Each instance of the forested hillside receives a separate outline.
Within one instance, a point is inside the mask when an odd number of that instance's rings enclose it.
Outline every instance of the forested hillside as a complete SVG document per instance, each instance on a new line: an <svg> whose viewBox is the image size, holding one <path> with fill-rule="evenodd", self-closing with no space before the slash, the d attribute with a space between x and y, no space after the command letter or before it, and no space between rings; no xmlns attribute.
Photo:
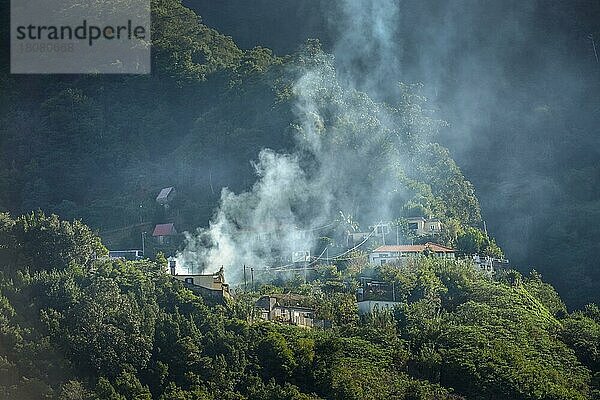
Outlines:
<svg viewBox="0 0 600 400"><path fill-rule="evenodd" d="M573 133L586 128L595 105L581 99L585 124L572 123L564 137L556 135L549 114L571 115L561 101L532 103L529 95L519 98L508 84L495 114L535 107L533 123L509 125L511 132L532 132L527 142L515 134L480 141L479 155L463 163L479 180L484 205L495 216L496 228L524 263L486 273L473 266L470 255L504 257L503 250L485 230L486 209L452 155L468 152L453 135L462 128L470 135L506 120L492 116L482 125L468 118L490 94L478 79L468 91L459 88L457 72L478 74L451 61L474 47L488 48L488 29L476 30L463 48L430 30L424 35L436 50L455 49L446 55L449 74L433 74L423 59L405 70L400 62L432 49L415 41L409 21L447 23L444 6L420 2L400 17L405 23L396 32L407 37L404 51L390 44L385 27L368 25L368 17L389 17L377 2L353 15L357 1L340 2L338 30L331 28L329 3L282 1L277 10L267 1L218 7L216 1L182 5L181 0L152 0L152 75L10 75L5 61L0 68L0 399L97 400L228 400L391 399L600 400L600 318L597 271L590 249L598 219L596 139L586 134L589 155L576 158ZM454 247L462 258L438 258L428 249L399 263L370 265L365 251L344 243L350 232L376 232L380 220L396 224L395 242L436 242ZM255 303L262 295L301 294L324 327L310 329L262 320ZM235 297L221 302L195 292L166 272L169 254L211 274L220 264ZM366 278L391 287L395 307L360 316L356 297ZM153 225L168 221L191 233L160 252L151 236ZM271 268L275 255L289 255L298 248L323 251L300 269ZM419 236L409 232L405 217L429 217L443 225L441 232ZM514 1L498 34L521 32L520 3ZM238 20L258 18L266 7L271 18L290 22L279 31L266 23L248 30ZM110 259L108 250L139 248L146 238L144 260ZM542 188L564 186L574 181L573 191L554 190L551 199L522 194ZM0 0L2 40L8 43L9 1ZM176 187L176 197L165 207L155 197L165 187ZM542 170L559 170L560 163L571 164L550 180L532 178ZM357 20L376 39L342 25ZM223 23L218 28L203 20L201 10ZM515 162L549 154L539 165ZM541 275L527 263L546 259ZM560 285L560 294L546 280L546 271ZM586 33L594 23L574 18ZM378 46L385 50L403 57L382 58ZM553 17L555 11L542 12L533 5L534 15ZM343 246L342 257L324 252ZM507 73L526 70L518 61ZM250 288L246 281L246 266L252 268ZM440 99L459 105L440 108ZM591 221L588 236L579 229ZM317 13L301 25L297 19ZM478 16L478 6L466 18Z"/></svg>
<svg viewBox="0 0 600 400"><path fill-rule="evenodd" d="M286 280L264 278L254 291L238 292L236 300L219 306L197 296L165 272L165 258L135 262L101 259L106 250L88 228L78 222L71 223L37 213L13 219L2 213L0 219L0 399L221 399L505 399L597 399L599 394L599 369L600 317L597 305L569 314L556 292L535 273L525 277L514 271L492 280L465 262L419 258L404 266L385 266L368 271L359 263L316 269L305 284L300 276ZM251 305L261 293L292 290L309 295L320 317L332 320L332 329L306 329L258 320ZM392 311L381 311L359 319L354 294L360 275L394 283L399 306Z"/></svg>
<svg viewBox="0 0 600 400"><path fill-rule="evenodd" d="M345 191L351 191L360 200L336 206L368 223L380 218L396 218L408 214L434 216L466 226L481 224L480 208L471 184L465 179L446 149L435 140L444 123L428 110L419 86L397 83L399 98L388 104L375 101L366 94L338 83L333 60L315 39L307 42L290 55L277 56L264 47L241 51L231 39L202 24L199 17L176 1L153 2L153 74L149 76L3 76L2 81L1 149L0 208L16 214L39 209L69 218L79 218L101 233L137 224L162 222L164 216L153 200L161 187L176 186L179 194L176 217L179 231L205 226L218 204L222 187L237 192L250 187L256 179L254 163L263 147L276 151L302 147L302 135L307 135L306 123L297 113L299 96L293 87L307 71L314 75L316 84L311 100L322 112L319 129L327 134L332 158L347 170ZM140 231L108 244L118 247L138 247ZM389 210L371 206L374 196Z"/></svg>
<svg viewBox="0 0 600 400"><path fill-rule="evenodd" d="M390 96L394 88L388 81L423 82L426 96L449 124L438 139L450 149L459 166L476 188L488 228L500 241L512 260L524 269L534 266L555 285L571 307L580 307L588 301L600 302L599 269L590 256L594 251L599 230L598 224L599 210L598 171L600 65L598 54L600 39L600 3L593 0L569 0L558 2L527 0L440 2L436 0L409 0L400 2L382 2L383 15L395 19L389 50L398 57L387 65L385 79L379 80L371 94ZM218 4L208 0L199 0L185 3L201 14L207 24L231 35L241 47L248 48L260 44L281 52L290 52L309 37L320 37L325 51L335 53L337 64L373 67L377 60L372 53L364 50L369 12L364 2L347 0L339 2L323 0L279 1L276 8L270 0L253 1L231 0ZM353 6L361 10L350 17L342 11ZM352 29L356 35L343 37L344 31Z"/></svg>
<svg viewBox="0 0 600 400"><path fill-rule="evenodd" d="M207 1L189 4L200 16L175 1L153 1L153 74L149 76L20 76L7 74L8 63L1 64L0 94L0 209L18 214L40 209L69 218L80 218L103 235L111 247L139 247L140 232L165 218L152 200L161 187L176 186L180 194L177 215L178 228L188 231L207 224L217 205L223 186L237 192L250 187L256 178L251 162L256 160L261 149L288 150L296 145L294 137L299 122L294 110L295 99L288 91L294 65L321 45L306 38L322 38L324 45L320 54L335 53L332 68L345 67L344 50L352 59L351 48L336 45L342 28L330 25L331 13L341 11L323 2L282 2L280 7L270 7L269 2L255 2L252 6L236 1L217 6ZM448 70L438 74L428 58L452 25L443 24L444 7L423 2L404 4L399 42L393 50L402 55L401 73L390 73L378 81L376 91L356 92L352 107L368 109L371 119L351 128L362 133L382 121L380 108L392 107L397 118L416 117L421 127L425 117L436 123L423 137L413 138L419 145L404 149L413 161L424 161L406 174L399 186L413 190L402 195L394 214L412 199L420 212L458 221L466 226L480 223L481 213L473 191L446 150L435 143L447 144L476 184L490 231L498 234L511 259L526 272L533 264L559 288L573 308L598 299L597 267L589 257L596 231L597 208L595 135L583 134L595 126L595 106L580 96L577 87L553 88L553 102L545 98L546 78L559 83L554 74L536 73L543 58L518 57L518 52L535 51L560 56L564 46L580 36L599 32L592 18L597 8L583 1L548 8L535 2L528 8L515 3L511 9L524 11L515 24L536 20L541 33L523 31L523 37L537 45L525 51L522 43L500 61L511 74L511 86L520 89L525 81L540 98L532 105L531 95L491 95L489 101L498 100L497 112L483 125L462 111L477 112L478 103L461 85L461 50L455 46L471 48L474 41L494 40L477 23L439 56L448 60ZM570 63L555 67L585 78L586 93L594 93L597 73ZM434 41L427 41L410 25L418 23L431 33L431 26L442 26ZM8 41L8 1L3 1L2 40ZM474 54L474 68L484 68L489 57L487 52ZM483 15L488 5L483 4L464 15L472 23L471 15ZM396 85L397 80L424 82L424 86ZM205 25L201 17L204 9L209 24L219 25L220 33ZM566 103L560 93L572 93L576 101ZM349 129L342 121L331 121L330 127ZM534 107L530 118L514 112ZM485 89L488 78L473 74ZM262 44L276 48L281 54L277 55L265 47L253 47ZM402 138L408 130L399 121L399 133ZM586 49L572 47L574 58ZM433 103L423 102L423 93L433 97ZM432 170L423 157L434 157ZM428 107L442 110L435 115L427 112ZM268 22L254 23L269 14ZM436 119L449 119L450 127ZM503 28L508 37L516 32ZM377 104L383 97L390 104ZM554 29L558 20L564 28ZM541 148L531 142L547 143ZM9 59L4 46L3 59ZM465 197L450 199L458 193Z"/></svg>

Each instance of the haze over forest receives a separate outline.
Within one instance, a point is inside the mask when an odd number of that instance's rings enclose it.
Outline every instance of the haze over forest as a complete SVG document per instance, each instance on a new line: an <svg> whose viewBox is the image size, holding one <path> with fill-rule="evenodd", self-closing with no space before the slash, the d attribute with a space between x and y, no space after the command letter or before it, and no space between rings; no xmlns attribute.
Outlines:
<svg viewBox="0 0 600 400"><path fill-rule="evenodd" d="M245 2L232 1L217 5L209 1L189 2L189 6L198 11L206 23L232 36L242 48L265 45L281 55L292 51L307 38L318 37L344 71L352 69L354 75L377 76L357 83L372 95L388 99L393 98L393 82L421 83L429 105L450 125L440 132L439 141L450 149L453 157L475 187L488 228L516 265L534 267L552 282L572 306L584 304L582 297L598 302L600 270L591 257L600 229L596 222L600 217L599 199L600 105L600 68L597 39L600 31L600 3L590 0L559 2L533 1L460 1L445 4L435 1L381 2L395 21L387 48L380 52L363 52L373 34L360 25L363 20L376 17L375 13L358 12L340 17L340 9L345 4L365 5L360 2L333 2L311 0L302 2L280 1L278 13L272 14L270 1ZM350 27L356 36L339 38Z"/></svg>
<svg viewBox="0 0 600 400"><path fill-rule="evenodd" d="M325 52L333 54L338 75L343 83L367 92L373 99L393 102L399 97L397 82L422 84L419 93L428 99L424 107L435 111L435 117L448 123L434 139L451 150L451 155L475 188L489 232L495 237L513 263L524 271L535 268L554 284L572 308L598 299L600 276L592 257L599 232L598 215L599 83L600 66L593 42L598 34L599 6L595 1L548 2L455 2L448 6L434 1L383 2L370 8L357 1L334 3L312 0L303 2L283 1L273 8L270 1L189 2L188 6L195 10L206 24L231 37L240 50L262 45L280 56L296 51L308 38L318 38ZM78 174L87 187L95 188L93 196L82 199L83 193L71 192L52 182L66 166L57 154L68 150L69 144L54 142L64 150L32 149L51 152L41 166L39 157L34 168L28 148L4 133L3 163L13 169L18 162L20 173L3 178L2 209L18 214L39 208L71 218L82 218L100 232L126 226L139 219L139 202L147 202L145 222L154 216L147 196L123 185L126 177L136 173L142 186L149 191L180 183L183 175L175 166L187 160L188 174L206 167L209 156L190 162L196 156L177 150L211 97L194 104L185 103L164 117L159 110L143 122L161 133L142 135L143 125L129 130L128 143L136 147L132 151L120 144L122 134L102 146L113 147L103 160L119 166L104 176L86 176L85 168ZM206 225L218 203L220 187L229 187L236 191L249 187L255 178L249 161L257 159L259 147L284 148L286 143L256 140L257 147L228 148L221 158L229 161L194 177L195 182L210 176L210 193L196 197L188 179L180 185L197 204L193 214L184 218L184 231ZM22 130L36 132L37 105L44 103L46 94L74 80L69 77L54 78L12 78L26 95L19 100L33 117ZM106 100L114 83L98 81L96 91ZM139 239L133 237L115 244L127 247L138 246ZM104 125L119 125L118 116L104 116ZM18 91L4 90L3 94L6 105ZM49 176L41 179L32 168L45 169ZM85 165L84 156L77 156L68 163ZM272 131L278 124L274 121L260 121ZM221 60L208 69L220 68ZM144 102L139 92L135 97ZM117 195L121 200L108 200Z"/></svg>
<svg viewBox="0 0 600 400"><path fill-rule="evenodd" d="M152 74L17 75L9 73L10 0L0 0L1 60L0 79L0 399L97 400L432 400L600 400L600 270L596 253L600 227L600 2L589 0L545 1L327 0L152 0Z"/></svg>

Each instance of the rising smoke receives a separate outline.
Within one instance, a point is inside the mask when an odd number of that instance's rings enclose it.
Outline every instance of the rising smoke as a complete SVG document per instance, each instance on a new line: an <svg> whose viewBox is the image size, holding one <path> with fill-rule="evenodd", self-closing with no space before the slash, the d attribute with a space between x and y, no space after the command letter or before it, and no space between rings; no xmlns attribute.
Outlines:
<svg viewBox="0 0 600 400"><path fill-rule="evenodd" d="M267 28L255 30L256 20L242 25L227 12L218 13L209 23L230 33L247 47L266 45L281 53L288 52L308 36L322 38L328 52L334 54L338 78L343 84L368 93L371 98L392 102L399 96L395 81L424 82L423 93L451 126L442 131L438 140L450 148L454 157L477 188L488 226L513 262L525 270L533 264L566 296L570 290L570 303L579 304L583 284L597 302L598 272L585 256L593 254L594 242L598 224L590 223L597 215L598 185L594 184L600 147L598 99L600 64L598 57L600 3L593 0L571 0L560 2L532 0L480 1L460 0L449 2L434 0L331 1L313 0L300 2ZM265 7L238 1L235 5L258 15L270 12L270 3ZM584 278L564 279L564 270L571 272L586 269ZM573 254L573 247L581 249L579 259L565 259L564 254ZM574 206L585 210L574 217ZM579 206L580 199L589 203Z"/></svg>
<svg viewBox="0 0 600 400"><path fill-rule="evenodd" d="M351 64L340 66L341 74L335 69L333 57L322 52L317 43L311 42L301 51L287 72L292 92L292 106L295 116L295 150L290 153L279 153L263 148L254 164L257 180L249 192L236 194L227 189L222 190L219 208L208 227L187 235L187 246L178 256L178 265L185 270L215 270L223 266L230 282L240 282L244 265L259 269L285 264L293 252L303 251L322 252L322 246L318 247L319 227L335 225L340 212L369 222L398 217L399 205L411 195L400 183L403 171L407 170L406 154L411 145L405 138L427 135L436 130L437 124L423 113L418 106L407 101L396 108L374 101L357 87L373 86L370 81L382 78L395 64L396 58L389 43L397 22L397 11L390 13L389 8L397 10L391 1L379 6L369 5L367 14L355 12L370 2L345 1L337 21L344 33L340 35L340 46L346 48L353 42L372 57L368 70L358 72ZM366 32L359 44L356 34Z"/></svg>

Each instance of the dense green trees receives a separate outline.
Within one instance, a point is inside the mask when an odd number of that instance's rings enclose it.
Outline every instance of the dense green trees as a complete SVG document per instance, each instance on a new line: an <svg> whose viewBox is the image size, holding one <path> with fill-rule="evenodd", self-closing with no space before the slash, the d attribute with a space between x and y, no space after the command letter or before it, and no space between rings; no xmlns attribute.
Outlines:
<svg viewBox="0 0 600 400"><path fill-rule="evenodd" d="M587 305L584 310L575 312L563 321L563 326L562 337L564 342L574 349L577 356L582 363L587 366L593 371L596 371L596 379L598 379L598 372L600 369L600 313L597 305Z"/></svg>
<svg viewBox="0 0 600 400"><path fill-rule="evenodd" d="M331 267L300 290L309 296L319 316L332 320L335 329L307 331L252 321L249 304L211 307L162 272L164 260L136 262L108 261L101 241L81 221L67 222L39 211L16 218L0 214L0 398L116 399L288 399L407 398L580 399L598 397L598 311L595 305L569 315L559 296L536 274L523 278L516 271L492 281L459 262L419 260L404 267L390 266L372 271L351 268L343 275ZM177 217L185 229L206 223L224 185L236 190L250 186L254 178L249 163L261 148L289 149L315 130L332 153L344 153L343 165L353 169L353 186L340 182L340 191L353 187L367 213L374 199L387 198L394 213L407 215L413 212L444 218L446 242L458 245L460 251L501 256L494 241L475 228L482 216L472 187L444 148L434 142L441 123L428 113L416 87L401 85L401 96L394 105L381 103L338 82L332 58L313 40L289 57L278 58L265 48L242 50L229 38L201 24L198 17L175 0L153 2L155 53L152 77L1 77L0 97L6 106L0 112L0 209L24 212L39 208L81 218L103 231L163 217L152 207L157 188L167 185L182 187ZM393 283L400 303L394 311L358 319L352 288L357 286L358 270ZM308 124L297 119L295 81L310 69L317 84L311 100L320 111ZM269 290L297 288L299 282L272 281ZM127 238L111 244L128 246L133 240ZM397 155L402 162L389 163Z"/></svg>
<svg viewBox="0 0 600 400"><path fill-rule="evenodd" d="M85 267L89 267L94 259L107 255L107 251L98 238L90 229L79 220L71 222L61 220L55 215L47 216L40 211L21 216L13 221L7 213L0 213L0 256L0 262L9 270L26 267L32 272L41 270L62 269L73 263Z"/></svg>
<svg viewBox="0 0 600 400"><path fill-rule="evenodd" d="M564 304L554 302L555 293L551 287L539 288L542 284L538 275L514 286L484 279L467 264L443 263L431 261L401 269L389 267L382 271L389 278L396 279L398 292L409 300L398 308L396 314L400 336L408 341L410 350L409 369L421 377L452 387L469 398L529 398L534 399L553 398L560 399L590 398L591 373L579 363L568 343L556 339L560 331L569 326L569 320L555 319L554 314L564 315ZM594 347L584 340L586 351L594 352Z"/></svg>
<svg viewBox="0 0 600 400"><path fill-rule="evenodd" d="M212 307L164 273L164 260L129 262L98 259L86 265L66 258L63 265L42 264L34 271L25 264L9 268L2 262L0 277L0 397L14 399L263 399L489 399L596 399L598 394L598 348L600 328L598 306L592 305L569 315L554 289L543 281L537 272L522 278L516 272L491 279L465 262L419 258L405 264L342 272L329 265L300 287L320 313L333 318L333 329L307 329L252 320L248 306L261 292L244 294L233 304ZM398 306L392 311L381 311L359 319L352 298L358 277L366 275L394 284ZM28 237L16 236L8 242L6 232L22 222L3 216L2 251L16 251ZM39 238L38 245L47 248L65 234L56 228ZM278 279L288 290L299 287L294 282ZM59 221L54 217L36 216L39 220ZM274 290L273 280L264 289Z"/></svg>
<svg viewBox="0 0 600 400"><path fill-rule="evenodd" d="M493 239L491 238L485 233L478 229L471 227L466 227L468 228L459 230L455 242L456 250L464 254L479 254L499 258L503 258L503 252Z"/></svg>
<svg viewBox="0 0 600 400"><path fill-rule="evenodd" d="M5 105L0 112L0 209L23 214L39 208L71 218L80 218L102 234L110 247L137 247L141 232L149 228L133 226L142 223L165 222L153 199L160 187L176 185L180 194L174 219L181 231L205 225L216 207L223 186L236 191L250 187L256 178L251 163L263 148L290 151L299 145L307 127L298 114L299 97L293 86L309 70L319 86L312 99L322 118L320 122L329 153L336 155L328 169L344 162L354 180L358 209L351 204L341 204L331 215L343 210L369 222L376 217L368 215L373 196L390 204L391 214L399 216L405 205L446 219L453 218L468 226L480 221L480 209L471 187L445 149L435 143L437 131L444 124L428 112L419 87L400 84L401 95L392 105L379 102L362 92L348 88L339 81L332 57L323 51L318 41L310 41L291 56L277 57L267 48L240 49L231 39L202 24L201 18L176 0L153 1L153 74L149 76L121 76L27 77L11 76L0 80L0 95ZM112 234L122 228L131 234ZM340 180L340 189L349 186Z"/></svg>

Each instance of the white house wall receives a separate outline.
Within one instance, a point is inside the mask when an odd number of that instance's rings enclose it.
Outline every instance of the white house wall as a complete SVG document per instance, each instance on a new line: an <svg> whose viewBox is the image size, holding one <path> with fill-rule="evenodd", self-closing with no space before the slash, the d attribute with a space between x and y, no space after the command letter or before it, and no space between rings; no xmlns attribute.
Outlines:
<svg viewBox="0 0 600 400"><path fill-rule="evenodd" d="M373 301L367 300L369 301L362 301L358 302L358 306L359 314L362 315L366 314L371 313L376 309L380 310L387 309L391 309L399 304L398 302L386 301Z"/></svg>

